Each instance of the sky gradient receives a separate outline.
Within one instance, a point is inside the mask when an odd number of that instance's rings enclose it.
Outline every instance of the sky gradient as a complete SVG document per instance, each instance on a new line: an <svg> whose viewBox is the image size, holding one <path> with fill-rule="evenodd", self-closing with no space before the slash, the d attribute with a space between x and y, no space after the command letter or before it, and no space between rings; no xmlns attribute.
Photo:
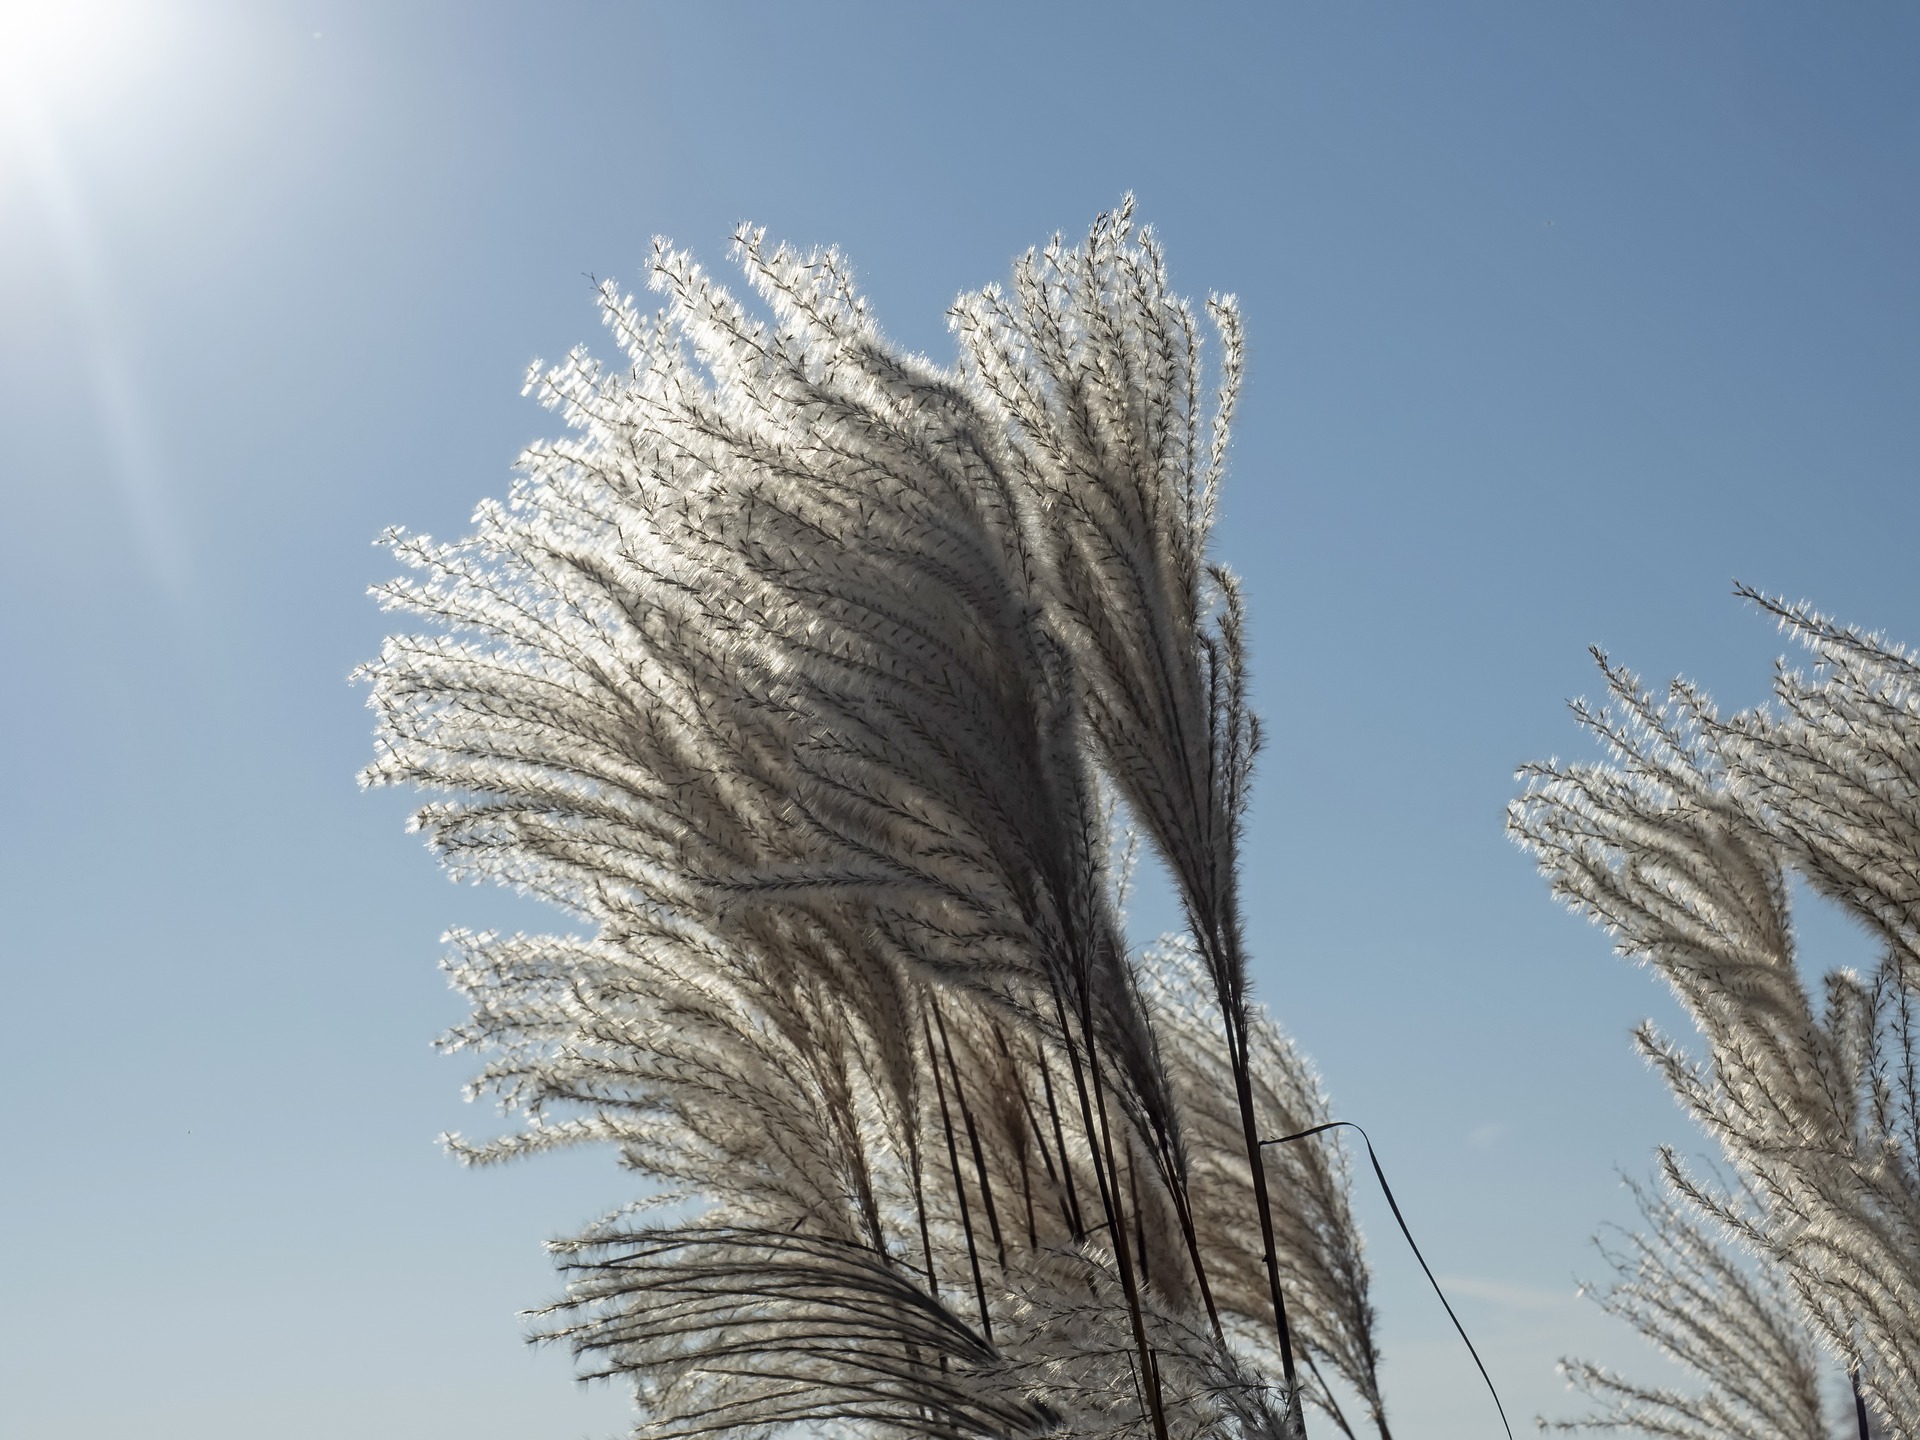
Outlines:
<svg viewBox="0 0 1920 1440"><path fill-rule="evenodd" d="M650 236L664 233L718 267L736 222L847 251L888 334L944 359L946 304L1133 190L1185 293L1238 292L1251 350L1217 551L1247 578L1259 708L1268 726L1246 874L1260 995L1321 1067L1338 1115L1366 1124L1421 1240L1520 1423L1569 1408L1552 1362L1569 1351L1662 1373L1574 1288L1600 1268L1586 1236L1629 1212L1615 1172L1646 1173L1657 1144L1698 1145L1627 1037L1643 1015L1678 1023L1655 983L1553 904L1501 827L1517 764L1579 748L1564 700L1596 689L1588 644L1657 680L1692 674L1730 708L1761 701L1781 639L1729 593L1737 579L1920 642L1914 551L1920 442L1920 15L1892 4L636 5L81 3L91 21L48 36L2 0L0 121L0 637L7 668L0 1070L17 1104L0 1198L0 1427L18 1435L492 1440L619 1433L625 1396L571 1386L565 1356L527 1351L514 1316L558 1288L539 1246L634 1193L604 1154L469 1174L436 1148L438 1133L494 1123L459 1097L470 1063L427 1046L460 1012L434 965L444 927L556 923L512 896L448 886L404 823L406 796L357 792L372 722L346 677L387 628L364 590L391 566L369 543L389 524L451 536L557 419L518 395L529 361L606 345L588 276L642 283ZM1370 1187L1360 1187L1401 1440L1465 1440L1497 1433L1487 1397ZM1816 915L1804 926L1811 964L1859 960L1865 942ZM1150 888L1132 915L1142 939L1173 921Z"/></svg>

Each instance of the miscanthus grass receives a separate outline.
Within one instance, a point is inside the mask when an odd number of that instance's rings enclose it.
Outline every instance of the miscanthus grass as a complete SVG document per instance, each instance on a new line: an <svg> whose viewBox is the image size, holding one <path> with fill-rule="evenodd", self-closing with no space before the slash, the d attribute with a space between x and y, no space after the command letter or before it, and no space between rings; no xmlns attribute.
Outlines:
<svg viewBox="0 0 1920 1440"><path fill-rule="evenodd" d="M1563 901L1611 930L1622 953L1650 966L1670 987L1698 1028L1697 1050L1647 1024L1636 1035L1641 1050L1735 1173L1726 1186L1663 1153L1668 1198L1652 1203L1638 1276L1615 1295L1657 1340L1705 1375L1712 1414L1767 1411L1765 1426L1745 1428L1697 1408L1676 1429L1651 1426L1645 1417L1677 1401L1575 1369L1615 1421L1669 1435L1815 1435L1820 1420L1804 1403L1802 1328L1851 1378L1857 1428L1904 1440L1920 1434L1920 916L1920 667L1905 649L1799 606L1742 590L1812 656L1809 671L1780 662L1771 705L1723 718L1699 688L1678 680L1658 699L1630 673L1598 655L1609 703L1575 706L1580 721L1610 752L1602 763L1536 766L1509 822ZM1812 987L1803 979L1788 882L1794 875L1878 942L1880 958L1868 972L1831 968ZM1712 1344L1675 1339L1674 1314L1705 1293ZM1758 1288L1742 1290L1708 1242L1733 1244L1759 1261ZM1763 1385L1749 1367L1773 1367Z"/></svg>
<svg viewBox="0 0 1920 1440"><path fill-rule="evenodd" d="M517 1118L504 1136L454 1146L477 1163L576 1144L607 1144L659 1194L554 1247L568 1287L539 1322L593 1373L633 1384L642 1436L761 1435L791 1425L863 1435L1299 1436L1310 1404L1342 1432L1387 1431L1365 1267L1336 1144L1258 1145L1328 1118L1314 1074L1249 994L1236 851L1256 747L1239 587L1207 554L1243 357L1237 309L1223 297L1199 311L1170 292L1161 252L1128 203L1072 246L1058 239L951 312L960 360L945 368L885 340L836 251L792 252L743 229L734 244L742 297L669 245L654 250L651 311L609 283L599 293L619 364L579 351L528 380L567 432L526 452L509 498L483 503L466 538L388 537L407 573L378 594L417 624L364 669L379 727L368 783L427 791L415 822L450 869L552 900L579 928L557 935L453 934L449 969L472 1014L445 1042L481 1057L475 1086ZM1188 933L1144 954L1129 948L1113 895L1127 823L1158 849L1185 905Z"/></svg>

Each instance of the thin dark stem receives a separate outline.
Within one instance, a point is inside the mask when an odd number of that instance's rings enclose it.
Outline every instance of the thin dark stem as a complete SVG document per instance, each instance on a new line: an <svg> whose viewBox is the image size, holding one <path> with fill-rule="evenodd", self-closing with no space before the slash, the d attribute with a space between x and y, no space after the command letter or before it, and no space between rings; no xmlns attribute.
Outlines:
<svg viewBox="0 0 1920 1440"><path fill-rule="evenodd" d="M977 1128L968 1103L950 1043L941 1008L937 1000L930 997L930 1004L954 1091L956 1101L968 1139L990 1231L995 1241L998 1261L1003 1272L1006 1268L1006 1250Z"/></svg>
<svg viewBox="0 0 1920 1440"><path fill-rule="evenodd" d="M1019 1152L1022 1193L1029 1251L1038 1248L1038 1240L1027 1146L1023 1145Z"/></svg>
<svg viewBox="0 0 1920 1440"><path fill-rule="evenodd" d="M1145 1330L1143 1311L1130 1260L1125 1215L1117 1188L1118 1175L1095 1034L1091 993L1083 983L1080 998L1081 1023L1087 1055L1088 1076L1098 1119L1098 1141L1104 1157L1104 1174L1100 1176L1116 1260L1138 1349L1147 1372L1147 1391L1156 1440L1170 1440L1158 1370Z"/></svg>
<svg viewBox="0 0 1920 1440"><path fill-rule="evenodd" d="M1359 1134L1366 1146L1370 1163L1398 1226L1454 1326L1467 1348L1493 1399L1508 1437L1512 1440L1512 1431L1497 1391L1477 1351L1413 1238L1367 1134L1362 1127L1353 1122L1334 1120L1317 1125L1290 1135L1262 1140L1261 1145L1276 1145L1294 1142L1340 1128L1352 1128Z"/></svg>
<svg viewBox="0 0 1920 1440"><path fill-rule="evenodd" d="M1358 1440L1320 1370L1311 1350L1302 1350L1304 1363L1319 1384L1320 1392L1318 1399L1341 1432L1352 1440Z"/></svg>
<svg viewBox="0 0 1920 1440"><path fill-rule="evenodd" d="M1063 1202L1068 1212L1069 1228L1076 1241L1086 1234L1086 1229L1079 1205L1069 1157L1043 1042L1036 1038L1035 1044L1045 1099L1060 1160L1060 1182L1063 1188Z"/></svg>
<svg viewBox="0 0 1920 1440"><path fill-rule="evenodd" d="M1304 1414L1299 1401L1299 1385L1288 1318L1280 1278L1271 1203L1253 1099L1244 1007L1237 1007L1237 1012L1226 1015L1229 1051L1262 1238L1263 1251L1281 1356L1284 1380L1288 1393L1288 1416L1300 1440L1305 1438Z"/></svg>
<svg viewBox="0 0 1920 1440"><path fill-rule="evenodd" d="M1147 1370L1146 1398L1156 1440L1170 1440L1161 1397L1150 1363L1151 1352L1131 1265L1124 1220L1112 1183L1113 1157L1092 1021L1091 1001L1083 982L1078 1006L1086 1053L1084 1073L1057 987L1052 995L1080 1106L1097 1186L1142 1368ZM1095 1100L1098 1104L1099 1126L1095 1122Z"/></svg>
<svg viewBox="0 0 1920 1440"><path fill-rule="evenodd" d="M915 1205L930 1295L937 1300L939 1296L939 1286L931 1244L923 1184L921 1154L918 1142L910 1145L910 1157Z"/></svg>
<svg viewBox="0 0 1920 1440"><path fill-rule="evenodd" d="M1008 1083L1019 1098L1025 1125L1019 1148L1022 1190L1029 1249L1037 1248L1038 1240L1030 1170L1029 1149L1038 1148L1050 1180L1054 1176L1051 1158L1047 1154L1046 1143L1035 1118L1026 1086L1025 1077L1020 1074L1004 1035L997 1024L989 1022L990 1032L1007 1066Z"/></svg>
<svg viewBox="0 0 1920 1440"><path fill-rule="evenodd" d="M1134 1212L1135 1241L1139 1256L1139 1274L1142 1285L1151 1285L1147 1252L1143 1210L1141 1205L1137 1181L1137 1160L1133 1155L1130 1148L1122 1144L1126 1155L1126 1166L1129 1198Z"/></svg>
<svg viewBox="0 0 1920 1440"><path fill-rule="evenodd" d="M1170 1159L1164 1156L1157 1159L1174 1205L1197 1285L1214 1335L1223 1346L1227 1343L1199 1245L1190 1197L1184 1177L1174 1173Z"/></svg>
<svg viewBox="0 0 1920 1440"><path fill-rule="evenodd" d="M932 1035L923 1012L922 1023L930 1065L935 1081L953 1180L969 1256L983 1334L990 1345L992 1340L991 1326L974 1230L944 1085L937 1056L934 1050Z"/></svg>

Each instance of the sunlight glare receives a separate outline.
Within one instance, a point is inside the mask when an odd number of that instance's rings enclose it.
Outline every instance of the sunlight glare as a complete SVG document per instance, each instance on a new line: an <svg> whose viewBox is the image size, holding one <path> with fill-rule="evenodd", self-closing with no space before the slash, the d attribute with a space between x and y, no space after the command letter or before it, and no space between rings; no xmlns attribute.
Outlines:
<svg viewBox="0 0 1920 1440"><path fill-rule="evenodd" d="M158 6L133 0L0 0L0 90L18 102L63 112L92 108L112 100L136 59L149 50L157 32Z"/></svg>

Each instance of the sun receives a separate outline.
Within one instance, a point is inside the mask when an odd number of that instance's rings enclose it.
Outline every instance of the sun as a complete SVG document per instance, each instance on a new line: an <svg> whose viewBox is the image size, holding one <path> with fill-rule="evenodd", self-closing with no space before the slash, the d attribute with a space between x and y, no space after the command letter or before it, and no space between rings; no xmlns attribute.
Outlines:
<svg viewBox="0 0 1920 1440"><path fill-rule="evenodd" d="M0 90L17 101L64 112L90 108L110 101L138 58L148 52L158 33L165 6L133 0L0 0Z"/></svg>

